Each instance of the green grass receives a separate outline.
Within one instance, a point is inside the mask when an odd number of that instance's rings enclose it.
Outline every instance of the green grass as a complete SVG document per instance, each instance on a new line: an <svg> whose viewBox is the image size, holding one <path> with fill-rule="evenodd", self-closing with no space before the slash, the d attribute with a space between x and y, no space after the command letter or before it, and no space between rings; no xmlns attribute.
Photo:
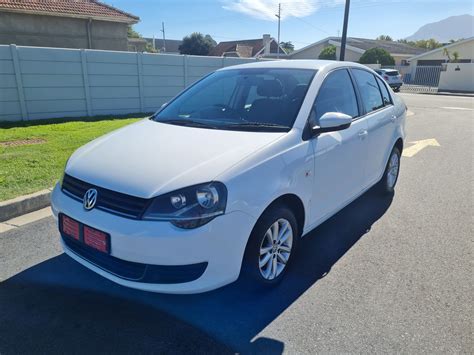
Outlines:
<svg viewBox="0 0 474 355"><path fill-rule="evenodd" d="M88 142L104 134L134 122L139 118L122 118L100 117L75 121L59 120L49 120L8 123L0 123L0 142L30 139L44 139L47 143L12 147L0 146L0 201L35 192L47 188L52 187L61 176L65 163L74 150Z"/></svg>

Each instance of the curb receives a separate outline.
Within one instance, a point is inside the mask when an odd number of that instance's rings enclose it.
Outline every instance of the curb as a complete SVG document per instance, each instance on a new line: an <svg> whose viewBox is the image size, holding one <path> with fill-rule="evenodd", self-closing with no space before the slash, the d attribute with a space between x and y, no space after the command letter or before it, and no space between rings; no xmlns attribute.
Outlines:
<svg viewBox="0 0 474 355"><path fill-rule="evenodd" d="M474 94L472 93L451 92L443 92L429 93L423 92L418 94L429 95L436 95L445 96L462 97L474 97Z"/></svg>
<svg viewBox="0 0 474 355"><path fill-rule="evenodd" d="M35 193L18 197L7 201L0 202L0 222L6 221L13 218L44 208L50 205L50 197L52 188L39 191Z"/></svg>

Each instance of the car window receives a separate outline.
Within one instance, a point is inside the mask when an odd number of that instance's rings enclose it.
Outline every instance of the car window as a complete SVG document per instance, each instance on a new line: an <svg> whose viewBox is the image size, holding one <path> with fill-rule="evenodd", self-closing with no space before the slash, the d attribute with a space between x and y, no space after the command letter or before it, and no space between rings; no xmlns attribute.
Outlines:
<svg viewBox="0 0 474 355"><path fill-rule="evenodd" d="M385 105L389 105L393 103L392 102L391 97L387 88L383 81L377 77L376 79L378 83L382 93L383 100Z"/></svg>
<svg viewBox="0 0 474 355"><path fill-rule="evenodd" d="M236 85L237 77L221 77L208 85L206 91L198 91L185 102L183 104L179 109L179 114L185 115L193 111L196 106L207 107L214 105L219 107L223 107L229 104Z"/></svg>
<svg viewBox="0 0 474 355"><path fill-rule="evenodd" d="M374 75L367 71L360 69L352 69L355 78L362 98L363 103L366 113L376 110L384 106L381 93L378 86Z"/></svg>
<svg viewBox="0 0 474 355"><path fill-rule="evenodd" d="M206 77L185 91L152 117L153 120L165 123L215 129L221 129L267 131L287 131L292 127L316 71L308 69L276 68L249 68L218 71Z"/></svg>
<svg viewBox="0 0 474 355"><path fill-rule="evenodd" d="M315 100L310 118L310 123L313 125L317 125L321 116L328 112L338 112L346 114L354 118L359 115L357 101L355 91L348 70L344 69L330 73L323 83Z"/></svg>

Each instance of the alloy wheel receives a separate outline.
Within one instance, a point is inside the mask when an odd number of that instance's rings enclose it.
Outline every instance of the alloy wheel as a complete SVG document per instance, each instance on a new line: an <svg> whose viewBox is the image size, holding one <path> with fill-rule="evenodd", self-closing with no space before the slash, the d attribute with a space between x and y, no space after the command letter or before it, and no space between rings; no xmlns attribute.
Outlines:
<svg viewBox="0 0 474 355"><path fill-rule="evenodd" d="M280 218L270 226L270 227L266 232L260 245L259 268L261 275L267 280L273 280L281 274L287 265L292 250L293 240L293 230L289 221L283 218Z"/></svg>
<svg viewBox="0 0 474 355"><path fill-rule="evenodd" d="M388 167L387 176L387 186L390 190L391 189L393 188L396 182L398 176L399 168L399 162L400 158L399 155L395 152L393 152L390 158Z"/></svg>

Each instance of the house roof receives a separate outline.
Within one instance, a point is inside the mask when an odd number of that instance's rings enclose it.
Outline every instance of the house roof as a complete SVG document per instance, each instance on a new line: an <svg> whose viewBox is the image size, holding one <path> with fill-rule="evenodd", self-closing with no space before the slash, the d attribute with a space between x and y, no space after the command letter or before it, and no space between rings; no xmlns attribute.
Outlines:
<svg viewBox="0 0 474 355"><path fill-rule="evenodd" d="M107 21L118 22L123 22L131 24L139 22L139 17L133 15L96 0L0 0L0 11L47 15L64 17L89 18Z"/></svg>
<svg viewBox="0 0 474 355"><path fill-rule="evenodd" d="M237 52L237 46L246 47L251 47L252 49L251 56L254 57L262 52L264 48L263 41L262 37L259 39L239 40L233 41L220 42L217 46L212 49L209 54L211 56L222 56L228 52ZM270 44L270 53L277 53L277 45L276 41L272 37ZM281 49L281 53L284 53L283 49Z"/></svg>
<svg viewBox="0 0 474 355"><path fill-rule="evenodd" d="M385 41L361 38L349 37L348 36L346 44L349 48L355 48L362 52L374 47L386 49L389 53L394 54L417 55L426 52L427 50L422 48L414 47L404 43L400 43L395 41ZM298 53L317 45L326 42L333 44L337 46L340 45L341 39L340 37L329 37L309 45L291 53L292 54Z"/></svg>
<svg viewBox="0 0 474 355"><path fill-rule="evenodd" d="M434 49L412 57L411 56L410 60L417 59L421 58L427 55L430 55L439 51L443 51L444 49L448 49L454 46L455 46L469 42L474 41L474 37L472 37L452 43L439 48Z"/></svg>
<svg viewBox="0 0 474 355"><path fill-rule="evenodd" d="M165 43L166 47L166 52L173 53L179 53L179 47L182 43L182 40L165 39ZM155 48L161 50L163 47L163 39L161 39L155 38ZM153 39L151 38L145 38L147 42L151 44L153 43Z"/></svg>

